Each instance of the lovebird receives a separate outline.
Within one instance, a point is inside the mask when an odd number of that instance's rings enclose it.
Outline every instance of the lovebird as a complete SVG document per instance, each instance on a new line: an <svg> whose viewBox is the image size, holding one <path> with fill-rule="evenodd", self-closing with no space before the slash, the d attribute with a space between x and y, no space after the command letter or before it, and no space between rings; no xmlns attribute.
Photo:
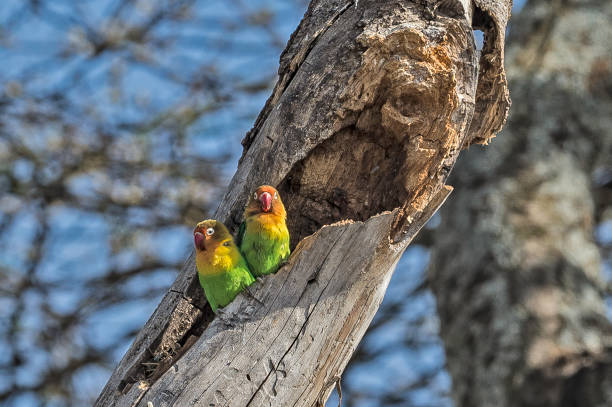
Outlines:
<svg viewBox="0 0 612 407"><path fill-rule="evenodd" d="M256 280L251 273L246 262L225 225L215 220L204 220L196 225L194 232L194 242L196 254L196 264L199 280L208 301L213 311L228 304L242 291Z"/></svg>
<svg viewBox="0 0 612 407"><path fill-rule="evenodd" d="M244 212L244 220L239 229L238 237L239 247L247 262L253 275L257 277L276 272L281 264L289 257L290 253L289 243L290 239L288 229L286 225L286 211L277 190L273 186L264 185L257 188L250 196Z"/></svg>

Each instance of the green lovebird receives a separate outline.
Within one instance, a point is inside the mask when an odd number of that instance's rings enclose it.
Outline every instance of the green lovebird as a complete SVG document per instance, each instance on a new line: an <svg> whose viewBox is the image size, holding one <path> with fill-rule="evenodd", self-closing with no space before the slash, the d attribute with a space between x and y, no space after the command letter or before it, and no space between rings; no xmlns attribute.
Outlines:
<svg viewBox="0 0 612 407"><path fill-rule="evenodd" d="M289 232L286 225L286 212L277 190L270 186L264 185L257 188L250 197L244 212L244 221L240 227L238 238L240 248L254 276L261 276L276 272L280 265L290 256L289 237Z"/></svg>
<svg viewBox="0 0 612 407"><path fill-rule="evenodd" d="M204 220L196 225L194 232L194 242L196 253L196 265L200 283L204 290L207 299L213 311L230 303L238 294L255 281L245 261L227 228L222 223L215 220Z"/></svg>

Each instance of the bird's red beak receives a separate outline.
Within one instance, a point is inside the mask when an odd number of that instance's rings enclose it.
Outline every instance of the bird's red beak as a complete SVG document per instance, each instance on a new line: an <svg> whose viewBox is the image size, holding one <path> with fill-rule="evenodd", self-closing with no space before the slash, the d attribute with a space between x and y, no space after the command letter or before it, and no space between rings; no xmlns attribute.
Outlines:
<svg viewBox="0 0 612 407"><path fill-rule="evenodd" d="M195 232L194 235L194 244L197 249L202 251L206 250L205 245L205 235L199 232Z"/></svg>
<svg viewBox="0 0 612 407"><path fill-rule="evenodd" d="M271 194L267 192L263 192L260 196L259 198L261 206L262 211L265 212L269 212L271 209L272 202L272 198Z"/></svg>

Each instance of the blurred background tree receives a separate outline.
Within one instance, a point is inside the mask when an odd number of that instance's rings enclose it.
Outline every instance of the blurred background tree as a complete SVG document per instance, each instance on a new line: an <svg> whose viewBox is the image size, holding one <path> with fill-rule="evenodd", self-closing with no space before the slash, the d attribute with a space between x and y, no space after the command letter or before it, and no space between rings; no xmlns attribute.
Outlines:
<svg viewBox="0 0 612 407"><path fill-rule="evenodd" d="M212 213L241 153L240 141L266 100L274 81L280 52L306 9L307 1L129 0L6 0L0 10L0 149L0 342L0 404L21 406L90 405L138 330L152 312L191 249L190 231L194 223ZM447 373L436 308L426 275L437 217L406 252L397 269L380 310L343 377L344 406L450 406L451 379ZM596 187L596 225L599 247L604 249L604 269L610 271L610 216L609 171L601 165L590 175ZM547 112L518 106L536 96L511 89L514 105L511 113L511 131L521 133L522 125ZM593 90L609 102L609 66L603 61L593 77ZM557 8L537 8L542 2L532 1L529 13L542 21L555 21ZM481 179L460 168L450 183L461 187ZM509 74L537 77L542 64L519 69L511 63L507 67ZM521 16L516 16L510 29L529 37ZM517 139L510 131L493 141L493 145ZM576 132L558 138L561 150L572 140ZM597 162L610 162L609 152L604 151ZM515 1L515 12L523 6L523 1ZM483 156L493 157L489 147ZM512 119L515 109L522 115Z"/></svg>
<svg viewBox="0 0 612 407"><path fill-rule="evenodd" d="M453 379L453 399L461 406L612 406L612 325L608 308L612 236L612 48L612 4L609 0L573 1L528 0L522 10L514 15L506 49L507 72L513 104L505 129L485 150L474 146L459 159L450 183L457 188L440 212L443 220L436 234L429 278L435 293L449 368Z"/></svg>

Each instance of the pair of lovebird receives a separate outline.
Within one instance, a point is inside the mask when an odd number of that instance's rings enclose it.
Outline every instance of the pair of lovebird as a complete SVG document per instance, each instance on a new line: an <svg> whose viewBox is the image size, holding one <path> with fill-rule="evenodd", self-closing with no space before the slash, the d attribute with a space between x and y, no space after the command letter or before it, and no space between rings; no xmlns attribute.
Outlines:
<svg viewBox="0 0 612 407"><path fill-rule="evenodd" d="M204 290L207 299L213 311L228 304L243 290L255 281L256 277L276 272L281 264L290 256L289 234L286 224L286 212L277 190L270 186L264 185L256 189L250 197L244 212L244 220L240 227L236 243L223 223L215 220L206 220L197 224L194 230L194 242L196 254L196 264L200 283Z"/></svg>

